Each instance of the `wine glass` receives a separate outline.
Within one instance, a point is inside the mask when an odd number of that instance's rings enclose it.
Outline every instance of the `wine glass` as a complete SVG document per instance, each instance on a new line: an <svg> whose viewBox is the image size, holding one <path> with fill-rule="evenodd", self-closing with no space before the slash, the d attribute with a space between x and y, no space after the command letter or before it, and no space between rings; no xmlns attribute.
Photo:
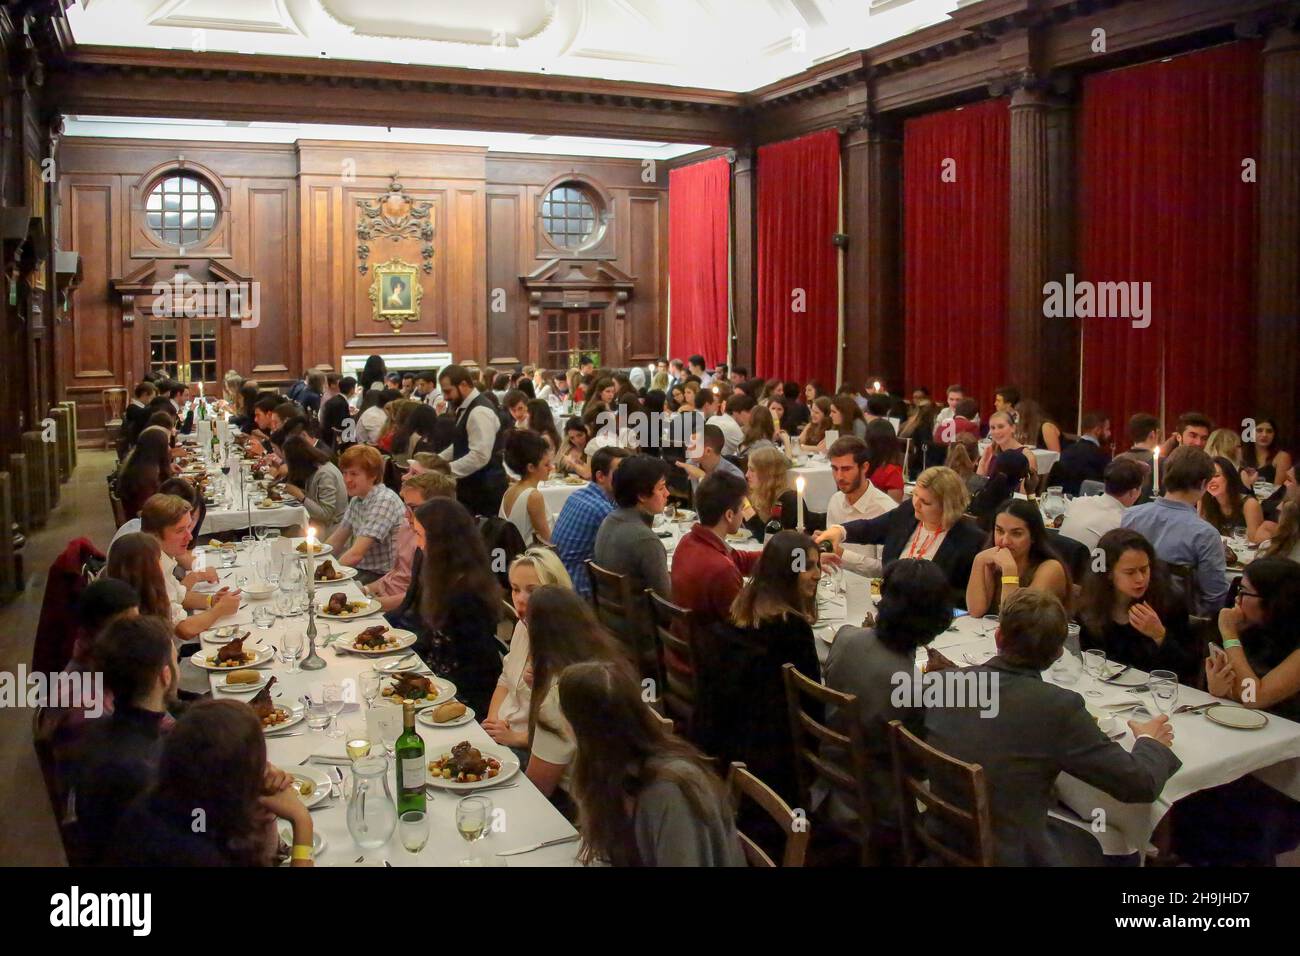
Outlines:
<svg viewBox="0 0 1300 956"><path fill-rule="evenodd" d="M286 624L281 642L281 655L282 661L290 664L290 673L297 673L299 670L297 662L304 652L304 636L301 626L292 624Z"/></svg>
<svg viewBox="0 0 1300 956"><path fill-rule="evenodd" d="M253 529L254 535L258 542L263 542L266 538L268 527L265 525L256 525Z"/></svg>
<svg viewBox="0 0 1300 956"><path fill-rule="evenodd" d="M281 537L281 528L267 527L265 530L265 540L269 545L273 545L275 541Z"/></svg>
<svg viewBox="0 0 1300 956"><path fill-rule="evenodd" d="M282 589L275 594L274 601L274 611L276 616L283 619L287 618L293 613L296 606L296 602L293 594L289 591Z"/></svg>
<svg viewBox="0 0 1300 956"><path fill-rule="evenodd" d="M425 811L413 810L402 813L399 819L399 827L402 844L407 851L413 854L417 854L426 846L429 835L429 821Z"/></svg>
<svg viewBox="0 0 1300 956"><path fill-rule="evenodd" d="M1107 658L1104 650L1096 649L1084 650L1083 659L1085 668L1096 683L1100 683L1103 675L1107 673ZM1101 691L1095 686L1086 692L1086 696L1095 697L1103 696Z"/></svg>
<svg viewBox="0 0 1300 956"><path fill-rule="evenodd" d="M335 682L327 682L322 687L324 699L331 717L330 725L327 735L332 738L339 738L344 736L344 731L339 727L337 718L344 708L345 704L342 684Z"/></svg>
<svg viewBox="0 0 1300 956"><path fill-rule="evenodd" d="M464 840L472 845L487 834L488 820L492 810L492 800L482 796L471 796L462 799L457 803L455 815L457 830ZM471 851L470 855L460 861L460 865L467 866L479 865L478 856Z"/></svg>
<svg viewBox="0 0 1300 956"><path fill-rule="evenodd" d="M395 745L403 730L403 715L399 709L391 705L387 705L382 708L377 708L375 712L375 720L381 740L385 748L387 756L393 757Z"/></svg>
<svg viewBox="0 0 1300 956"><path fill-rule="evenodd" d="M381 689L381 675L376 671L372 669L361 673L359 680L359 688L367 704L367 710L373 709L375 700L379 697Z"/></svg>
<svg viewBox="0 0 1300 956"><path fill-rule="evenodd" d="M1174 672L1166 670L1152 670L1149 676L1149 686L1155 708L1160 714L1171 714L1177 703L1179 688L1178 678Z"/></svg>

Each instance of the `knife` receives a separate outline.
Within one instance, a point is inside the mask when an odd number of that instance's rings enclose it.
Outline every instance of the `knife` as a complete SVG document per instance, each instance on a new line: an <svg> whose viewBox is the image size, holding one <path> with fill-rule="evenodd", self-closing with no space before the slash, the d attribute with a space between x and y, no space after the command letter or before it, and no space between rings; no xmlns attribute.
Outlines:
<svg viewBox="0 0 1300 956"><path fill-rule="evenodd" d="M352 760L347 757L338 757L326 755L320 755L312 754L307 760L313 763L341 766L351 766Z"/></svg>
<svg viewBox="0 0 1300 956"><path fill-rule="evenodd" d="M544 841L516 849L498 852L494 855L502 857L517 855L534 851L543 848L574 842L580 838L579 834L575 833L569 836Z"/></svg>

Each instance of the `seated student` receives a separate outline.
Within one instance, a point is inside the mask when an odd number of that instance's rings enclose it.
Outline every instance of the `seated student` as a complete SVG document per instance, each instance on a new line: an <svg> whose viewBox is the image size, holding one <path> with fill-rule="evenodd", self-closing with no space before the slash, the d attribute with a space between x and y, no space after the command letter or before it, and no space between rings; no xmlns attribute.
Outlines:
<svg viewBox="0 0 1300 956"><path fill-rule="evenodd" d="M1059 484L1065 494L1078 495L1083 480L1102 480L1105 470L1111 459L1106 449L1111 441L1110 421L1104 413L1094 411L1085 413L1081 420L1079 439L1064 449L1059 460L1054 483Z"/></svg>
<svg viewBox="0 0 1300 956"><path fill-rule="evenodd" d="M1288 493L1280 508L1277 523L1267 527L1267 538L1260 546L1257 557L1262 557L1266 555L1288 559L1300 563L1300 487L1292 481L1285 489Z"/></svg>
<svg viewBox="0 0 1300 956"><path fill-rule="evenodd" d="M327 540L335 531L347 505L348 497L345 479L324 445L314 446L305 435L295 434L285 440L282 447L286 470L286 483L283 487L284 492L302 504L308 513L308 520L315 525L322 540Z"/></svg>
<svg viewBox="0 0 1300 956"><path fill-rule="evenodd" d="M1252 469L1257 479L1272 484L1280 484L1292 466L1292 455L1284 449L1275 419L1268 416L1255 418L1255 440L1244 444L1242 451L1243 468Z"/></svg>
<svg viewBox="0 0 1300 956"><path fill-rule="evenodd" d="M780 530L796 528L798 507L797 491L790 475L790 460L776 448L760 449L748 457L746 477L750 491L743 511L744 525L759 542Z"/></svg>
<svg viewBox="0 0 1300 956"><path fill-rule="evenodd" d="M986 546L974 559L966 594L966 606L972 616L981 616L997 608L1020 588L1031 588L1051 593L1068 608L1072 594L1069 571L1049 541L1040 510L1035 503L1013 498L1000 508Z"/></svg>
<svg viewBox="0 0 1300 956"><path fill-rule="evenodd" d="M696 490L694 502L699 521L681 539L675 551L672 566L673 603L695 612L705 623L729 617L731 605L742 587L744 578L751 574L760 557L760 551L738 552L726 544L726 537L741 528L743 503L748 489L743 479L731 474L716 472L702 480Z"/></svg>
<svg viewBox="0 0 1300 956"><path fill-rule="evenodd" d="M505 437L504 460L507 467L521 478L506 490L500 508L499 517L506 519L518 529L526 547L530 547L534 542L550 544L550 530L546 504L538 485L551 476L553 455L545 439L537 433L526 429L513 429Z"/></svg>
<svg viewBox="0 0 1300 956"><path fill-rule="evenodd" d="M115 493L120 500L127 520L137 517L145 501L158 492L160 485L173 475L168 432L161 427L151 426L144 429L119 469L115 483Z"/></svg>
<svg viewBox="0 0 1300 956"><path fill-rule="evenodd" d="M1061 536L1077 542L1091 550L1105 533L1120 527L1125 511L1136 503L1148 476L1143 466L1136 461L1120 457L1109 463L1104 471L1104 494L1077 497L1069 503L1060 531Z"/></svg>
<svg viewBox="0 0 1300 956"><path fill-rule="evenodd" d="M867 444L853 436L842 436L828 449L828 458L837 490L830 498L826 518L828 525L842 525L850 521L874 518L898 507L898 503L888 494L871 483L867 477L871 469ZM868 576L879 576L882 569L879 546L845 545L842 558L844 567L856 573Z"/></svg>
<svg viewBox="0 0 1300 956"><path fill-rule="evenodd" d="M526 768L529 757L529 715L533 675L530 640L527 625L527 612L532 593L545 586L551 585L573 590L572 582L555 552L546 547L536 547L528 550L513 561L509 569L510 599L517 618L509 643L509 650L504 659L501 673L486 716L481 722L484 729L496 743L510 747Z"/></svg>
<svg viewBox="0 0 1300 956"><path fill-rule="evenodd" d="M915 734L923 734L924 718L922 708L896 704L896 674L914 672L917 650L928 645L952 624L951 594L942 571L931 562L907 559L894 562L884 574L874 626L864 627L845 625L839 629L831 646L824 674L826 687L856 696L868 763L868 776L874 823L872 841L883 858L898 852L898 813L889 728L890 720L899 719ZM839 822L847 823L855 819L854 812L835 790L831 792L830 814ZM829 726L847 735L842 715L832 708L825 717ZM823 744L823 756L841 763L847 758L840 749Z"/></svg>
<svg viewBox="0 0 1300 956"><path fill-rule="evenodd" d="M432 671L457 685L458 697L477 713L486 714L502 668L495 637L502 597L488 552L472 515L459 501L439 497L427 501L416 510L417 541L422 551L420 624L415 648Z"/></svg>
<svg viewBox="0 0 1300 956"><path fill-rule="evenodd" d="M591 585L585 562L593 558L596 536L604 520L615 508L613 488L613 477L621 461L631 455L627 450L610 446L595 453L591 459L592 481L568 497L556 521L552 541L578 593L590 598Z"/></svg>
<svg viewBox="0 0 1300 956"><path fill-rule="evenodd" d="M586 480L591 481L590 464L585 450L590 436L583 422L578 417L572 417L567 420L564 430L564 438L555 457L555 472L561 476L576 475Z"/></svg>
<svg viewBox="0 0 1300 956"><path fill-rule="evenodd" d="M734 463L722 456L722 450L725 446L725 438L720 428L715 425L705 425L697 443L698 457L692 460L674 462L676 467L684 471L689 476L693 490L697 488L705 476L713 474L725 474L744 479L745 475Z"/></svg>
<svg viewBox="0 0 1300 956"><path fill-rule="evenodd" d="M1061 443L1061 430L1047 415L1041 406L1033 399L1023 398L1015 404L1017 416L1017 436L1022 442L1035 448L1051 450L1058 453L1062 452Z"/></svg>
<svg viewBox="0 0 1300 956"><path fill-rule="evenodd" d="M1219 611L1218 626L1225 654L1208 656L1204 664L1210 694L1235 701L1247 708L1262 709L1291 720L1300 719L1300 644L1297 640L1296 620L1300 620L1300 565L1281 558L1261 558L1246 566L1234 606ZM1173 849L1183 861L1203 865L1275 865L1276 856L1300 846L1300 804L1250 775L1231 783L1195 793L1175 804L1173 815Z"/></svg>
<svg viewBox="0 0 1300 956"><path fill-rule="evenodd" d="M1244 533L1248 540L1254 542L1261 540L1260 533L1263 517L1261 505L1250 490L1243 484L1238 469L1227 457L1213 457L1214 476L1208 483L1198 505L1198 513L1223 536L1231 536L1235 533Z"/></svg>
<svg viewBox="0 0 1300 956"><path fill-rule="evenodd" d="M455 481L448 475L437 472L425 472L403 481L400 496L405 506L405 522L398 535L393 569L381 578L360 588L363 594L376 598L386 612L394 611L403 604L411 585L415 552L419 550L414 511L427 500L437 497L455 499Z"/></svg>
<svg viewBox="0 0 1300 956"><path fill-rule="evenodd" d="M537 588L528 599L526 623L532 662L532 681L528 712L528 734L531 741L531 755L526 768L528 779L564 812L572 813L571 796L575 739L559 699L559 676L568 665L596 661L624 668L632 675L632 664L620 643L598 622L590 605L573 591L557 584Z"/></svg>
<svg viewBox="0 0 1300 956"><path fill-rule="evenodd" d="M164 737L154 787L135 801L121 818L103 859L110 865L155 867L272 866L280 863L276 818L288 820L292 831L291 866L312 867L313 820L295 788L293 776L267 763L265 736L260 721L245 701L208 699L194 703Z"/></svg>
<svg viewBox="0 0 1300 956"><path fill-rule="evenodd" d="M892 424L882 418L878 418L867 424L864 441L867 447L868 473L872 485L885 493L896 502L902 502L904 487L904 478L902 470L902 444L897 437ZM873 400L881 396L872 396Z"/></svg>
<svg viewBox="0 0 1300 956"><path fill-rule="evenodd" d="M948 445L955 443L963 435L972 436L978 443L980 436L978 405L974 398L962 397L957 404L944 411L954 411L951 416L944 418L942 411L937 418L933 433L933 443Z"/></svg>
<svg viewBox="0 0 1300 956"><path fill-rule="evenodd" d="M817 588L821 573L818 554L811 538L795 531L782 531L767 542L750 580L732 602L730 621L718 622L710 628L708 640L698 643L696 661L697 689L694 717L695 738L703 750L726 765L737 760L745 762L749 769L791 804L797 799L794 750L785 698L783 664L792 662L801 673L815 679L820 671L812 628L817 618Z"/></svg>
<svg viewBox="0 0 1300 956"><path fill-rule="evenodd" d="M1137 531L1153 545L1159 558L1167 563L1190 566L1192 576L1192 593L1188 595L1190 612L1203 616L1216 616L1228 592L1225 551L1219 532L1197 514L1196 507L1215 473L1212 461L1200 448L1185 443L1161 464L1161 498L1129 509L1123 516L1122 527Z"/></svg>
<svg viewBox="0 0 1300 956"><path fill-rule="evenodd" d="M114 701L113 713L104 720L95 721L86 733L75 765L72 793L76 809L76 838L85 863L98 864L119 820L131 802L153 785L164 733L175 723L169 713L178 707L179 664L170 628L165 620L147 615L117 620L95 639L94 660Z"/></svg>
<svg viewBox="0 0 1300 956"><path fill-rule="evenodd" d="M1130 459L1142 465L1146 470L1146 477L1139 501L1149 499L1153 485L1152 478L1154 449L1160 446L1159 421L1155 416L1148 413L1139 412L1130 417L1127 427L1127 435L1130 445L1130 449L1114 457L1118 459Z"/></svg>
<svg viewBox="0 0 1300 956"><path fill-rule="evenodd" d="M364 584L373 582L391 570L394 564L397 533L405 519L405 509L398 495L382 483L383 461L381 454L374 447L359 445L348 448L341 456L339 463L350 500L338 525L326 541L339 556L340 563L358 569L358 581Z"/></svg>
<svg viewBox="0 0 1300 956"><path fill-rule="evenodd" d="M997 683L996 712L970 695L925 710L926 742L949 756L983 766L991 809L996 865L1005 866L1102 865L1102 852L1092 833L1049 818L1048 811L1056 804L1055 782L1065 772L1125 803L1153 802L1182 763L1172 750L1173 728L1165 714L1144 722L1127 722L1135 740L1131 753L1103 733L1078 692L1044 681L1041 675L1061 654L1067 634L1067 616L1061 603L1049 592L1025 588L1010 596L1002 607L996 639L998 655L984 665L961 671L969 679ZM938 796L962 803L943 778L932 781ZM942 835L940 824L932 820L930 824Z"/></svg>
<svg viewBox="0 0 1300 956"><path fill-rule="evenodd" d="M785 432L779 431L770 410L762 405L757 405L749 412L749 420L743 431L743 438L740 448L740 455L750 455L757 451L764 449L778 450L785 454L790 453L789 437Z"/></svg>
<svg viewBox="0 0 1300 956"><path fill-rule="evenodd" d="M1103 569L1089 576L1084 585L1078 615L1081 626L1081 647L1103 649L1109 659L1142 671L1169 670L1177 674L1180 683L1191 685L1199 680L1202 651L1190 627L1185 599L1171 587L1167 574L1150 543L1138 533L1118 527L1102 535L1096 547L1105 555Z"/></svg>
<svg viewBox="0 0 1300 956"><path fill-rule="evenodd" d="M614 663L589 661L569 665L559 677L559 702L571 726L576 752L571 788L584 834L580 860L620 866L691 867L745 866L745 862L726 790L709 763L692 745L671 733L644 702L636 677Z"/></svg>
<svg viewBox="0 0 1300 956"><path fill-rule="evenodd" d="M826 531L816 535L818 542L831 541L837 555L842 555L844 544L881 544L884 568L900 558L915 558L935 561L944 572L950 584L952 602L959 607L965 607L966 590L975 556L981 549L984 533L963 515L969 498L965 486L955 473L945 467L933 467L925 470L918 476L909 507L900 507L872 519L851 521L846 524L828 527Z"/></svg>
<svg viewBox="0 0 1300 956"><path fill-rule="evenodd" d="M218 584L217 570L210 568L190 572L178 579L178 567L182 561L192 564L192 554L187 550L192 539L193 509L188 502L177 496L159 494L147 501L141 512L141 532L155 539L159 547L159 562L165 596L172 605L170 617L177 626L177 636L188 639L196 636L218 619L235 613L240 603L240 591L226 587L203 593L195 588L199 583ZM110 564L117 549L129 535L110 548ZM185 618L185 611L200 611L193 618Z"/></svg>
<svg viewBox="0 0 1300 956"><path fill-rule="evenodd" d="M867 424L860 408L851 395L840 394L831 398L830 420L829 429L837 431L839 435L851 435L865 440Z"/></svg>
<svg viewBox="0 0 1300 956"><path fill-rule="evenodd" d="M799 444L802 451L813 452L820 450L825 450L825 432L831 428L831 412L832 408L830 399L825 396L817 397L808 407L809 411L808 420L803 429L799 434Z"/></svg>
<svg viewBox="0 0 1300 956"><path fill-rule="evenodd" d="M1005 475L1009 491L1013 492L1020 491L1023 480L1034 473L1035 456L1026 453L1025 447L1016 436L1014 419L1008 411L998 411L989 417L989 432L990 444L986 447L977 467L977 473L992 480Z"/></svg>
<svg viewBox="0 0 1300 956"><path fill-rule="evenodd" d="M1204 450L1214 426L1212 420L1199 412L1189 411L1179 417L1176 429L1165 441L1161 447L1161 460L1166 462L1175 449L1182 447L1191 447Z"/></svg>

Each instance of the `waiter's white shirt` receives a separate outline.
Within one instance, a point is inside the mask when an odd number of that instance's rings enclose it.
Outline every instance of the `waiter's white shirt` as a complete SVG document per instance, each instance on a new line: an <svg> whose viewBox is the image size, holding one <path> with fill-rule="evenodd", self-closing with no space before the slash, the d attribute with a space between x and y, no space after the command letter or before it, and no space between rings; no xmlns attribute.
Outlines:
<svg viewBox="0 0 1300 956"><path fill-rule="evenodd" d="M457 417L457 425L464 424L468 435L469 449L464 456L454 459L454 443L439 453L442 458L449 461L452 474L458 478L470 475L480 470L488 464L501 422L492 408L486 404L468 411L469 406L481 395L475 388L463 401Z"/></svg>

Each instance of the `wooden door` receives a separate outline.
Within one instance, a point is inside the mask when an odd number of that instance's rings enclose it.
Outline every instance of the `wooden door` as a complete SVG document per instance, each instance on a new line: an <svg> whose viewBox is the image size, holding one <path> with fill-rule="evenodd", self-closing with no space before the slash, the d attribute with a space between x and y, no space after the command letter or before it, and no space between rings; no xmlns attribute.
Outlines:
<svg viewBox="0 0 1300 956"><path fill-rule="evenodd" d="M577 366L581 355L589 355L599 367L603 348L603 310L586 308L556 308L545 310L543 315L545 331L540 358L544 367L552 369L564 369Z"/></svg>

